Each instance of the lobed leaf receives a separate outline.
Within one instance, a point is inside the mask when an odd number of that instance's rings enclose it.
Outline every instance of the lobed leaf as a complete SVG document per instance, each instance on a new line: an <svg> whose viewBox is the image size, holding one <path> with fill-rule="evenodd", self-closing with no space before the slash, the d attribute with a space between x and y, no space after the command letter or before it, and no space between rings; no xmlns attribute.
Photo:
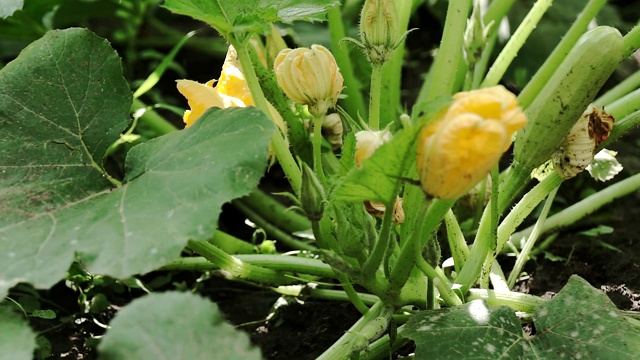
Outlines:
<svg viewBox="0 0 640 360"><path fill-rule="evenodd" d="M20 282L28 282L37 287L49 287L62 278L76 253L91 272L122 278L154 269L179 256L188 239L205 240L214 232L222 204L248 193L255 187L265 168L269 139L275 128L262 112L254 108L209 111L193 126L134 147L127 156L124 184L116 187L106 179L109 175L101 164L108 146L116 140L129 121L131 93L123 77L119 58L108 43L86 30L70 29L51 32L25 49L19 57L0 71L0 131L4 137L0 147L0 263L0 296L4 296L9 288Z"/></svg>
<svg viewBox="0 0 640 360"><path fill-rule="evenodd" d="M233 32L263 32L268 31L268 23L273 22L291 23L295 21L319 21L324 20L327 9L338 4L338 0L245 0L227 1L217 0L213 1L205 0L167 0L164 5L169 10L176 13L189 16L207 23L226 36Z"/></svg>
<svg viewBox="0 0 640 360"><path fill-rule="evenodd" d="M175 359L261 359L260 351L251 345L247 336L225 322L216 305L201 297L188 293L169 292L158 294L152 294L135 300L118 313L110 324L110 328L106 333L98 347L101 359L134 359L138 360Z"/></svg>
<svg viewBox="0 0 640 360"><path fill-rule="evenodd" d="M549 359L553 358L616 359L634 359L640 351L640 332L625 319L604 293L593 288L584 280L574 275L556 297L535 309L534 316L536 335L530 337L523 334L519 320L511 309L507 307L490 308L482 300L475 300L457 308L422 312L411 317L401 334L415 340L417 348L416 359L458 359L462 358L485 359Z"/></svg>
<svg viewBox="0 0 640 360"><path fill-rule="evenodd" d="M28 360L32 359L34 351L36 347L36 334L32 331L27 322L14 312L7 306L0 306L0 335L0 358L4 359L21 360L23 359Z"/></svg>

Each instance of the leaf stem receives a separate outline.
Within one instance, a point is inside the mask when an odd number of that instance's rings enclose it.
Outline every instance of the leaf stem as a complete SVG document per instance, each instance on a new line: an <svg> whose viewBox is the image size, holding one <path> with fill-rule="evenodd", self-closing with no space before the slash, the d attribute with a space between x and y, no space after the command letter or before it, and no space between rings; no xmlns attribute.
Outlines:
<svg viewBox="0 0 640 360"><path fill-rule="evenodd" d="M606 108L606 112L613 116L616 119L621 119L634 112L640 110L640 89L636 89L617 100L609 104Z"/></svg>
<svg viewBox="0 0 640 360"><path fill-rule="evenodd" d="M347 96L343 101L345 108L349 114L359 114L366 117L366 109L363 97L360 88L360 83L355 75L353 66L351 62L348 48L339 42L346 37L346 34L342 18L341 5L337 5L330 8L327 13L330 35L331 35L332 51L344 80L345 88L343 91Z"/></svg>
<svg viewBox="0 0 640 360"><path fill-rule="evenodd" d="M265 254L239 254L232 257L246 264L252 265L281 272L288 272L298 274L304 274L326 278L337 278L337 274L332 270L330 266L317 259L303 257ZM161 267L159 270L172 271L204 271L222 268L217 264L212 262L203 257L188 257L184 258L179 258Z"/></svg>
<svg viewBox="0 0 640 360"><path fill-rule="evenodd" d="M620 181L592 195L549 217L542 228L540 232L542 234L574 223L578 220L596 211L603 206L617 199L627 195L639 189L640 189L640 174L636 174L626 179ZM529 236L533 230L532 226L517 233L513 234L512 238L517 239Z"/></svg>
<svg viewBox="0 0 640 360"><path fill-rule="evenodd" d="M376 131L380 129L380 102L382 86L382 72L383 64L373 64L372 69L370 91L369 114L369 129Z"/></svg>
<svg viewBox="0 0 640 360"><path fill-rule="evenodd" d="M148 126L155 130L158 135L164 135L179 129L156 112L152 107L147 105L143 102L138 99L134 99L132 105L131 110L132 114L141 109L145 109L144 115L140 116L139 121L144 122Z"/></svg>
<svg viewBox="0 0 640 360"><path fill-rule="evenodd" d="M265 218L259 213L252 208L241 202L234 202L234 206L259 227L263 229L275 238L293 249L313 251L317 250L316 247L303 241L299 240L285 231L282 230Z"/></svg>
<svg viewBox="0 0 640 360"><path fill-rule="evenodd" d="M273 225L287 232L292 233L311 229L311 223L307 217L285 206L282 203L260 189L256 189L247 196L236 200L232 203L241 203L248 207L257 211L261 217Z"/></svg>
<svg viewBox="0 0 640 360"><path fill-rule="evenodd" d="M324 115L314 116L313 121L313 169L318 179L322 184L326 185L326 180L325 175L322 164L322 125L323 119L326 115L322 114Z"/></svg>
<svg viewBox="0 0 640 360"><path fill-rule="evenodd" d="M564 35L561 40L522 91L518 97L518 101L521 107L526 108L530 105L537 96L543 87L548 81L570 51L587 29L588 25L604 5L607 0L590 0L569 29Z"/></svg>
<svg viewBox="0 0 640 360"><path fill-rule="evenodd" d="M442 39L438 53L429 72L429 76L423 85L418 96L416 103L427 102L436 98L450 96L454 91L454 85L457 75L455 69L458 69L458 64L462 59L462 55L463 35L465 30L467 17L472 1L470 0L458 0L456 1L449 1Z"/></svg>
<svg viewBox="0 0 640 360"><path fill-rule="evenodd" d="M230 38L229 40L235 48L242 67L243 73L255 104L260 109L271 119L271 114L261 87L249 55L246 42L242 43L236 39ZM301 184L301 172L290 151L287 143L280 132L276 131L271 139L271 145L278 159L283 170L296 194L300 194Z"/></svg>
<svg viewBox="0 0 640 360"><path fill-rule="evenodd" d="M497 252L501 252L504 246L510 237L516 239L523 237L521 236L516 237L512 236L515 230L538 205L542 201L555 189L563 182L563 179L554 171L545 178L526 194L523 197L512 209L504 219L498 228L497 245Z"/></svg>
<svg viewBox="0 0 640 360"><path fill-rule="evenodd" d="M623 37L625 48L622 59L625 59L632 55L640 46L640 25L637 25Z"/></svg>
<svg viewBox="0 0 640 360"><path fill-rule="evenodd" d="M292 280L286 277L280 272L270 269L264 268L246 263L235 257L230 255L208 242L189 240L187 246L204 257L222 270L226 271L235 278L249 281L264 285L277 286L285 284L290 284Z"/></svg>
<svg viewBox="0 0 640 360"><path fill-rule="evenodd" d="M619 99L640 87L640 71L637 71L631 75L601 96L592 102L599 107L606 106L608 112L608 105Z"/></svg>
<svg viewBox="0 0 640 360"><path fill-rule="evenodd" d="M321 355L316 359L321 360L348 359L355 353L364 349L368 346L370 341L374 340L384 333L393 314L393 309L386 306L382 301L377 301L365 315L360 319L337 341Z"/></svg>
<svg viewBox="0 0 640 360"><path fill-rule="evenodd" d="M522 250L518 255L514 266L507 281L510 290L514 287L517 280L520 276L520 273L526 262L529 258L529 255L540 234L541 230L546 219L554 199L559 187L555 187L550 193L532 231L524 245Z"/></svg>
<svg viewBox="0 0 640 360"><path fill-rule="evenodd" d="M380 232L378 240L375 245L373 250L363 266L362 271L362 276L368 281L372 279L382 263L389 247L391 229L395 199L394 200L386 204Z"/></svg>
<svg viewBox="0 0 640 360"><path fill-rule="evenodd" d="M519 51L548 8L551 6L552 0L538 0L533 6L504 47L493 64L480 87L488 87L496 85L500 80Z"/></svg>
<svg viewBox="0 0 640 360"><path fill-rule="evenodd" d="M403 244L400 254L393 269L389 281L389 293L394 294L398 294L409 278L411 272L415 265L415 252L418 247L421 253L424 246L424 242L422 238L422 234L431 234L441 222L447 212L456 200L448 200L434 199L430 205L424 204L419 214L416 218L416 222L410 239Z"/></svg>
<svg viewBox="0 0 640 360"><path fill-rule="evenodd" d="M389 123L397 118L399 109L401 108L401 91L402 71L406 49L405 46L406 38L403 38L402 42L398 45L384 65L382 73L382 88L385 96L381 97L380 106L380 128L386 127ZM407 31L411 14L412 8L416 1L394 1L397 16L398 30L401 33Z"/></svg>

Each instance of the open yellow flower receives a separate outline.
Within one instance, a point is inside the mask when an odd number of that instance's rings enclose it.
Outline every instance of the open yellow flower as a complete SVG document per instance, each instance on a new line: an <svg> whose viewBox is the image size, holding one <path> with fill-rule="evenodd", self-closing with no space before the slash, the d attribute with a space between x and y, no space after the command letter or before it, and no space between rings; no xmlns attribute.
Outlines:
<svg viewBox="0 0 640 360"><path fill-rule="evenodd" d="M224 108L253 106L254 102L247 84L238 59L236 51L233 46L229 46L219 79L208 81L205 85L191 80L177 80L177 89L188 101L190 109L185 111L183 118L187 128L193 125L204 113L208 109L212 107ZM271 103L267 103L271 118L281 131L287 142L287 128L283 118Z"/></svg>
<svg viewBox="0 0 640 360"><path fill-rule="evenodd" d="M518 107L515 96L501 86L459 93L453 96L454 101L441 118L425 126L420 135L417 152L417 166L423 190L430 195L443 199L455 199L463 195L479 181L486 176L511 144L513 134L526 124L526 118L520 107Z"/></svg>
<svg viewBox="0 0 640 360"><path fill-rule="evenodd" d="M189 80L177 80L177 86L178 90L188 101L190 109L186 111L183 118L187 128L198 120L206 110L212 107L226 108L231 107L243 107L253 105L253 101L247 84L237 57L237 54L233 46L229 46L220 77L217 81L212 80L204 84Z"/></svg>

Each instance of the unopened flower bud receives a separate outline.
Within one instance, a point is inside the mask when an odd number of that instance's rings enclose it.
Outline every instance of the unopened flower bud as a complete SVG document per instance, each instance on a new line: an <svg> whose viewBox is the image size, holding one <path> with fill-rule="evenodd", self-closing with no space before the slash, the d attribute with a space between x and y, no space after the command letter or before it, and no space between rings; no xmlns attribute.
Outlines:
<svg viewBox="0 0 640 360"><path fill-rule="evenodd" d="M603 110L591 104L572 128L569 133L562 142L560 148L551 156L557 173L564 179L568 179L573 177L584 170L593 160L596 150L602 142L606 140L614 124L615 119Z"/></svg>
<svg viewBox="0 0 640 360"><path fill-rule="evenodd" d="M385 204L379 202L373 201L365 201L364 203L366 211L370 214L375 216L379 218L383 217L386 210ZM405 220L405 215L403 207L403 201L401 197L397 197L394 204L393 213L393 220L395 224L402 224Z"/></svg>
<svg viewBox="0 0 640 360"><path fill-rule="evenodd" d="M366 0L361 11L360 26L360 34L361 40L365 53L373 64L380 64L385 62L390 56L393 51L399 44L401 37L399 33L397 14L393 0Z"/></svg>
<svg viewBox="0 0 640 360"><path fill-rule="evenodd" d="M325 205L325 195L323 187L316 175L306 163L302 162L302 183L300 195L300 201L301 207L311 221L319 221L322 217Z"/></svg>
<svg viewBox="0 0 640 360"><path fill-rule="evenodd" d="M308 105L310 114L316 116L324 115L330 107L335 107L343 85L343 77L339 70L335 59L329 50L320 45L313 45L309 48L285 49L279 53L274 62L274 66L277 82L287 96L296 103Z"/></svg>
<svg viewBox="0 0 640 360"><path fill-rule="evenodd" d="M441 118L426 125L420 134L417 152L417 166L423 190L430 195L443 199L456 199L464 194L491 171L502 155L510 146L513 134L526 124L526 118L517 104L515 96L502 87L499 86L455 94L454 101Z"/></svg>
<svg viewBox="0 0 640 360"><path fill-rule="evenodd" d="M392 139L392 134L386 129L384 130L376 131L366 130L360 131L355 134L356 140L355 161L357 166L361 167L363 161L371 156L377 148Z"/></svg>
<svg viewBox="0 0 640 360"><path fill-rule="evenodd" d="M343 132L343 125L339 114L333 113L328 115L323 119L322 126L322 133L324 138L332 145L332 149L336 150L342 147L343 142L342 138Z"/></svg>

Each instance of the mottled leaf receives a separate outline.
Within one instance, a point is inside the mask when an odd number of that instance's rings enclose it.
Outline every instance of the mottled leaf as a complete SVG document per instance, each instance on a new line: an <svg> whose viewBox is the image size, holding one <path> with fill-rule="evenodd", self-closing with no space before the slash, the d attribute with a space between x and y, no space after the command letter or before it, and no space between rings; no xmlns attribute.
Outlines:
<svg viewBox="0 0 640 360"><path fill-rule="evenodd" d="M129 121L131 93L121 74L119 58L106 41L85 30L72 29L52 32L23 51L20 57L0 71L0 131L4 134L0 146L0 263L0 297L17 282L28 282L37 287L48 287L63 278L75 254L79 255L89 271L121 278L155 269L176 257L189 239L204 240L214 231L222 204L248 193L254 188L265 169L268 143L274 127L263 113L253 108L208 111L194 126L136 146L127 156L125 178L122 185L106 180L109 176L102 163L106 149L116 139Z"/></svg>
<svg viewBox="0 0 640 360"><path fill-rule="evenodd" d="M134 360L183 359L187 360L230 359L244 360L261 359L260 351L250 344L248 336L225 322L216 305L205 299L189 293L168 292L159 294L152 294L133 301L117 314L110 324L111 328L107 332L98 347L101 359Z"/></svg>
<svg viewBox="0 0 640 360"><path fill-rule="evenodd" d="M36 334L32 331L27 322L11 309L7 306L0 306L0 339L0 359L22 360L23 359L29 360L33 358L33 353L36 347Z"/></svg>
<svg viewBox="0 0 640 360"><path fill-rule="evenodd" d="M280 22L289 23L300 20L305 21L313 21L324 20L325 13L329 7L337 5L340 1L334 0L247 0L225 1L218 0L214 1L202 0L167 0L164 6L173 12L189 16L207 23L226 36L232 32L243 32L254 31L261 32L269 28L265 26L270 22Z"/></svg>
<svg viewBox="0 0 640 360"><path fill-rule="evenodd" d="M475 300L457 308L423 312L411 317L401 334L414 340L417 346L416 359L555 359L563 358L581 359L635 359L640 352L640 332L629 323L615 307L604 293L591 287L587 282L574 275L555 298L540 306L534 312L534 322L537 334L531 337L524 334L519 320L509 307L489 307L481 300Z"/></svg>

